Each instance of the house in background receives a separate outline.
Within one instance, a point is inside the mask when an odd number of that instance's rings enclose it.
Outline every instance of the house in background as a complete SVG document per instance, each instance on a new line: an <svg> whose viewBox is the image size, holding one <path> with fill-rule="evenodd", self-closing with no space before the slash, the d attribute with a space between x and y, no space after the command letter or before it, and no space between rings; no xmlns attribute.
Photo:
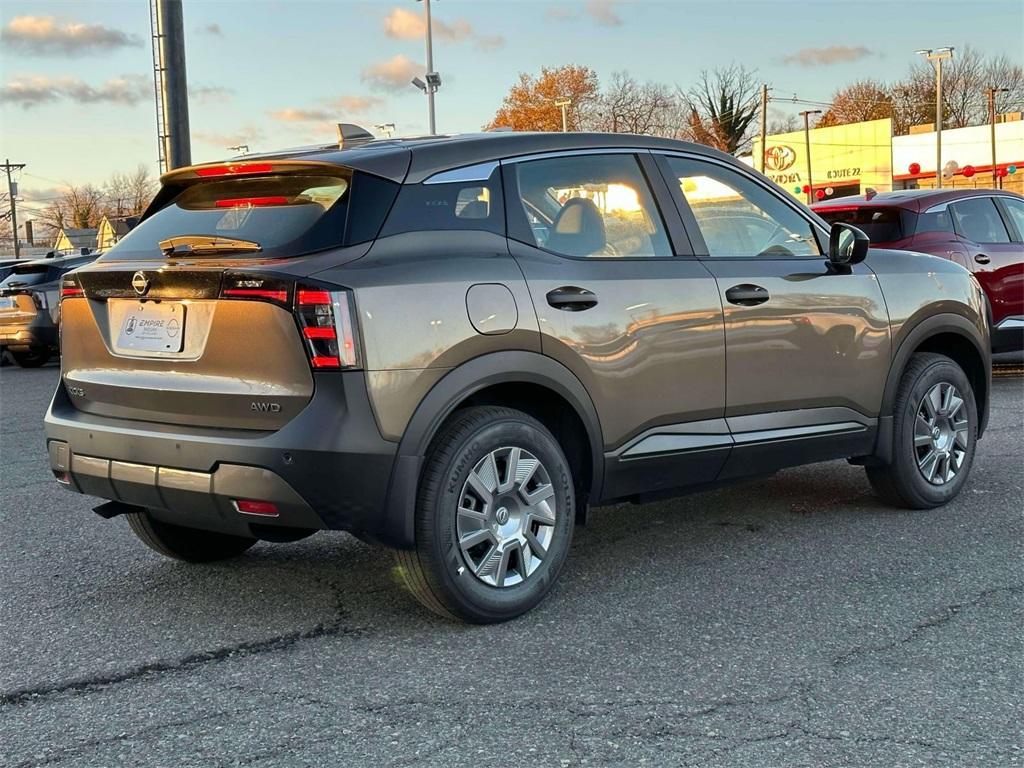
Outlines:
<svg viewBox="0 0 1024 768"><path fill-rule="evenodd" d="M77 253L88 252L96 247L97 229L93 228L73 228L65 227L58 231L53 250L59 255L69 255Z"/></svg>
<svg viewBox="0 0 1024 768"><path fill-rule="evenodd" d="M138 224L140 216L110 217L104 216L97 231L95 247L101 251L106 251L114 245L125 235Z"/></svg>

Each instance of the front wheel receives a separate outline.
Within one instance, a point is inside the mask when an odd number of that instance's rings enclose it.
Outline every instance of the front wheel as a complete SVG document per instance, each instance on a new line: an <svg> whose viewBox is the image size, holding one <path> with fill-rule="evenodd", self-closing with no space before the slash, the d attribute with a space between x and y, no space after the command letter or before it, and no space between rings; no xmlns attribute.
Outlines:
<svg viewBox="0 0 1024 768"><path fill-rule="evenodd" d="M965 483L973 462L978 425L977 408L972 386L964 371L950 358L935 353L921 353L912 358L902 377L894 406L892 459L888 465L867 468L868 478L876 492L886 503L916 509L935 508L953 499Z"/></svg>
<svg viewBox="0 0 1024 768"><path fill-rule="evenodd" d="M571 469L558 442L543 425L523 412L501 407L472 407L456 413L431 444L421 482L415 516L415 549L396 552L399 569L410 591L424 606L444 617L478 623L492 623L511 619L533 608L548 594L566 559L573 531L575 502Z"/></svg>
<svg viewBox="0 0 1024 768"><path fill-rule="evenodd" d="M125 514L131 529L142 542L155 551L166 557L194 563L209 562L236 557L257 543L255 538L242 537L174 525L156 519L147 511Z"/></svg>

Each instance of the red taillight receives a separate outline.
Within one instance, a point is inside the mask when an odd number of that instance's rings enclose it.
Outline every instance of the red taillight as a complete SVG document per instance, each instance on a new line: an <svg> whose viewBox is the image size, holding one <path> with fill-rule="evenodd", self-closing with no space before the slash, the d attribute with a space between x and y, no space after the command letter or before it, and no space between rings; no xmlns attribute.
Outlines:
<svg viewBox="0 0 1024 768"><path fill-rule="evenodd" d="M284 290L258 289L250 288L229 288L222 291L222 296L229 298L239 298L260 299L284 303L288 301L288 292Z"/></svg>
<svg viewBox="0 0 1024 768"><path fill-rule="evenodd" d="M235 500L234 504L238 512L245 514L275 517L279 515L279 511L276 505L272 502L251 500Z"/></svg>
<svg viewBox="0 0 1024 768"><path fill-rule="evenodd" d="M296 291L296 313L307 348L311 367L317 370L327 370L357 367L359 363L354 326L350 292L345 290L332 291L300 285Z"/></svg>
<svg viewBox="0 0 1024 768"><path fill-rule="evenodd" d="M311 357L311 366L318 369L335 369L340 367L341 363L340 358L336 356L322 355L315 355Z"/></svg>
<svg viewBox="0 0 1024 768"><path fill-rule="evenodd" d="M60 295L61 299L84 297L84 289L78 286L62 286Z"/></svg>
<svg viewBox="0 0 1024 768"><path fill-rule="evenodd" d="M215 166L209 166L197 168L195 170L196 175L202 177L215 177L233 175L240 175L266 173L272 172L273 166L269 163L246 163L244 164L234 164Z"/></svg>
<svg viewBox="0 0 1024 768"><path fill-rule="evenodd" d="M335 339L337 336L336 331L333 327L319 326L312 326L303 328L303 334L306 339Z"/></svg>
<svg viewBox="0 0 1024 768"><path fill-rule="evenodd" d="M323 305L330 305L332 301L330 293L324 290L318 290L300 289L298 292L298 302L300 306Z"/></svg>
<svg viewBox="0 0 1024 768"><path fill-rule="evenodd" d="M220 208L253 207L285 205L289 202L289 198L282 196L265 196L261 197L248 197L216 200L215 205Z"/></svg>

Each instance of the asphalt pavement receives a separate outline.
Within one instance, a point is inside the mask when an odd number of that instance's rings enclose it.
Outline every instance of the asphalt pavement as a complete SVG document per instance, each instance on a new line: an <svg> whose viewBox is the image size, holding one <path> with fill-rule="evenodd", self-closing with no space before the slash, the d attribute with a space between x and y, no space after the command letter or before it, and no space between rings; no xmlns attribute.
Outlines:
<svg viewBox="0 0 1024 768"><path fill-rule="evenodd" d="M874 498L862 470L840 461L785 471L765 480L659 503L598 509L587 527L578 529L560 584L537 610L505 626L473 627L452 624L423 612L396 581L390 553L337 532L290 544L259 544L236 562L197 566L163 560L136 540L123 520L103 521L89 510L98 502L60 488L48 471L40 419L59 375L54 365L36 371L4 367L0 383L0 766L25 766L519 766L997 766L1024 766L1024 439L1024 378L996 378L991 426L980 446L971 480L957 500L944 508L920 513L886 508Z"/></svg>

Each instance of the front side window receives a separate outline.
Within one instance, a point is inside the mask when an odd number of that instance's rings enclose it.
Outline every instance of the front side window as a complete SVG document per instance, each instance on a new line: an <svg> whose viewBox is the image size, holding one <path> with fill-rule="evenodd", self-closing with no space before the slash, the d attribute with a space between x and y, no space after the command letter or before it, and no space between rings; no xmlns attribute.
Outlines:
<svg viewBox="0 0 1024 768"><path fill-rule="evenodd" d="M635 157L629 154L608 154L553 157L514 164L520 200L534 245L565 256L606 258L623 257L670 257L672 253L663 223L646 180Z"/></svg>
<svg viewBox="0 0 1024 768"><path fill-rule="evenodd" d="M974 243L1006 243L1010 241L1009 236L993 200L985 196L965 199L949 205L957 233Z"/></svg>
<svg viewBox="0 0 1024 768"><path fill-rule="evenodd" d="M810 222L773 193L736 171L712 163L676 157L667 157L667 164L698 224L710 257L729 258L781 258L819 256L821 252Z"/></svg>

